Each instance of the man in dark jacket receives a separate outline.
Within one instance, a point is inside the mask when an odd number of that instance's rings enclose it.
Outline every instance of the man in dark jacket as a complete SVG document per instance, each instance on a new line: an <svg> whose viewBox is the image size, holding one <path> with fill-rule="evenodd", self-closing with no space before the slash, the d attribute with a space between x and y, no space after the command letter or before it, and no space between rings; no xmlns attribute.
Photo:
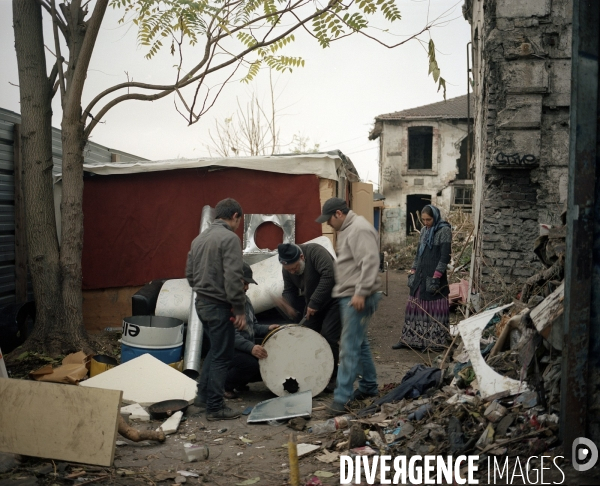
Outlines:
<svg viewBox="0 0 600 486"><path fill-rule="evenodd" d="M207 410L206 418L210 421L238 418L241 413L226 407L223 400L224 386L227 374L234 352L235 329L244 329L246 325L245 310L246 298L242 279L243 273L243 265L241 243L235 231L239 226L242 216L242 209L237 201L229 198L216 203L214 222L192 242L186 265L186 277L196 296L195 306L199 317L208 332L211 348L204 361L196 398L194 404Z"/></svg>
<svg viewBox="0 0 600 486"><path fill-rule="evenodd" d="M284 288L282 296L286 303L294 309L296 313L295 319L296 323L306 316L305 326L318 332L327 340L333 353L334 361L334 369L332 377L332 382L336 378L339 353L339 343L341 327L340 309L336 299L332 297L332 290L335 284L334 271L334 261L332 256L323 246L313 243L299 245L291 244L282 244L278 245L279 260L282 265Z"/></svg>
<svg viewBox="0 0 600 486"><path fill-rule="evenodd" d="M260 373L259 360L268 357L267 351L260 345L256 343L257 339L264 338L270 331L280 327L276 324L268 325L258 323L253 306L250 300L246 295L246 327L242 330L236 330L235 337L235 351L225 384L225 397L230 399L238 397L234 390L240 391L247 390L247 384L263 380ZM243 275L244 291L248 292L249 284L258 284L253 278L252 268L244 261L243 268Z"/></svg>

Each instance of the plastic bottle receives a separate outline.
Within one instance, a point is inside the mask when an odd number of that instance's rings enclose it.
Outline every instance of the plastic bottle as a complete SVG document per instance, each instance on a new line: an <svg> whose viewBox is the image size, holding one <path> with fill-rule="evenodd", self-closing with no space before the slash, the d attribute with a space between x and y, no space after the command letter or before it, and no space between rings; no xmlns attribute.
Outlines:
<svg viewBox="0 0 600 486"><path fill-rule="evenodd" d="M309 432L317 434L328 433L333 432L339 429L345 429L349 427L349 421L353 417L349 415L345 415L343 416L337 417L329 419L327 421L315 423L309 428Z"/></svg>

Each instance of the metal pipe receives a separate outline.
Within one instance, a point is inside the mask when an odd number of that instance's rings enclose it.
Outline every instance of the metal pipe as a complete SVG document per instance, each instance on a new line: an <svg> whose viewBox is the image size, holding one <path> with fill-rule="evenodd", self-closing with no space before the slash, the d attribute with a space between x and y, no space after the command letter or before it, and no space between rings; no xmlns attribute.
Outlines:
<svg viewBox="0 0 600 486"><path fill-rule="evenodd" d="M195 295L192 289L192 296L190 305L184 357L184 373L191 378L195 379L199 376L201 367L201 356L203 332L203 325L197 314L195 306ZM215 209L209 205L205 205L202 210L200 228L200 234L208 228L215 218Z"/></svg>
<svg viewBox="0 0 600 486"><path fill-rule="evenodd" d="M195 379L199 376L201 367L201 357L203 330L203 325L196 312L194 295L192 295L186 336L186 342L184 356L184 373L191 378Z"/></svg>

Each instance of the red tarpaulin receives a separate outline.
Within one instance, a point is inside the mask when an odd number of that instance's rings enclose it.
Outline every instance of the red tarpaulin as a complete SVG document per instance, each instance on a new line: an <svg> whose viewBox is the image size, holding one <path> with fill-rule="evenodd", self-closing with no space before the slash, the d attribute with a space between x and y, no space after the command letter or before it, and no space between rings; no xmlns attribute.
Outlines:
<svg viewBox="0 0 600 486"><path fill-rule="evenodd" d="M202 207L208 204L213 207L223 198L232 197L238 201L246 214L296 214L296 243L302 243L321 235L321 225L314 221L320 213L319 180L316 175L292 175L242 169L209 170L205 169L187 169L170 171L87 177L84 184L83 210L84 214L83 289L94 289L142 285L157 278L184 278L185 264L191 242L199 233ZM260 248L275 249L282 240L282 230L271 224L263 224L254 239ZM243 223L236 233L242 238Z"/></svg>

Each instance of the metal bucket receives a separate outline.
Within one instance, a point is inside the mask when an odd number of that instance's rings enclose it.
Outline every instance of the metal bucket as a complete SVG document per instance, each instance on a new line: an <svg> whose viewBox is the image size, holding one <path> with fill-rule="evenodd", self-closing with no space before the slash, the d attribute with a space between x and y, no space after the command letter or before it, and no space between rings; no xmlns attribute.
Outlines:
<svg viewBox="0 0 600 486"><path fill-rule="evenodd" d="M177 318L158 316L133 316L124 318L123 322L122 343L136 347L160 348L169 347L183 344L183 321Z"/></svg>
<svg viewBox="0 0 600 486"><path fill-rule="evenodd" d="M123 332L121 341L122 345L121 362L124 363L147 353L167 364L175 363L181 360L183 345L183 321L175 318L158 316L134 316L123 319Z"/></svg>

